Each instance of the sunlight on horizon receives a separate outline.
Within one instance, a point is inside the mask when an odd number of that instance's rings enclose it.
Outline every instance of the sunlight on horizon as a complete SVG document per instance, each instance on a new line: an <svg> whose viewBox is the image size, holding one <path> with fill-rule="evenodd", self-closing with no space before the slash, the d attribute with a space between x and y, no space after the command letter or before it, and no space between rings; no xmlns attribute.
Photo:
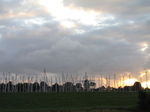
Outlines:
<svg viewBox="0 0 150 112"><path fill-rule="evenodd" d="M138 80L136 79L126 79L121 83L124 83L124 86L127 86L125 85L129 86L133 86L133 84Z"/></svg>
<svg viewBox="0 0 150 112"><path fill-rule="evenodd" d="M113 77L113 80L111 77L110 82L108 81L109 79L97 77L96 79L95 77L95 81L97 85L95 86L99 87L104 86L106 87L109 86L109 83L111 87L115 87L115 88L127 86L133 86L135 82L140 82L142 87L144 88L149 87L150 87L150 80L149 80L146 82L144 77L144 81L141 81L136 78L130 78L129 80L129 77L123 77L125 78L121 77L119 78L118 76L115 81Z"/></svg>
<svg viewBox="0 0 150 112"><path fill-rule="evenodd" d="M147 88L148 87L149 89L150 85L150 81L146 81L148 82L142 82L141 85L142 87Z"/></svg>

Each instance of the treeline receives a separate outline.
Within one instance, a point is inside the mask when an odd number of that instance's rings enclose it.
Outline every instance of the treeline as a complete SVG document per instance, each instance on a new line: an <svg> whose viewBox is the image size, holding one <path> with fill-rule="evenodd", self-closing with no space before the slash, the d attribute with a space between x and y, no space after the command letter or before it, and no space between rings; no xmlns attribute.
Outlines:
<svg viewBox="0 0 150 112"><path fill-rule="evenodd" d="M75 84L71 82L67 82L63 84L59 85L61 84L55 83L50 85L43 81L39 82L41 83L36 82L32 83L19 83L15 84L11 81L9 81L9 82L5 84L6 83L0 83L0 92L91 92L89 91L94 92L98 91L96 92L113 91L136 91L144 89L141 86L140 82L135 82L133 86L128 86L120 87L116 88L108 86L109 87L104 87L104 86L96 88L96 83L94 82L92 82L87 79L82 82L84 83L77 83Z"/></svg>
<svg viewBox="0 0 150 112"><path fill-rule="evenodd" d="M32 83L21 83L13 84L13 82L9 81L9 82L5 84L3 83L0 84L0 92L70 92L85 91L91 91L93 89L94 91L96 84L97 83L92 82L88 83L90 82L87 80L85 80L84 85L84 86L83 88L81 83L78 83L74 85L72 82L67 82L61 85L57 84L59 83L52 84L50 87L46 82L42 81L40 83L36 82Z"/></svg>

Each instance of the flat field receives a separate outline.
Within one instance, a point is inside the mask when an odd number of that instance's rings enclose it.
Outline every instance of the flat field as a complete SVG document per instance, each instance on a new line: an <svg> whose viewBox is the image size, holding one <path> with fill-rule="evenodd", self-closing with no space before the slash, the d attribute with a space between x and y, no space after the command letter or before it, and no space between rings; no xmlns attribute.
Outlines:
<svg viewBox="0 0 150 112"><path fill-rule="evenodd" d="M129 111L131 109L136 107L137 101L138 100L137 95L138 95L137 92L66 92L64 93L0 93L0 112L41 112L60 111L64 112L68 111L73 112L79 111L81 112L88 111L103 112L109 112L110 108L111 110L111 112L117 112L116 109L119 110L121 110L123 112Z"/></svg>

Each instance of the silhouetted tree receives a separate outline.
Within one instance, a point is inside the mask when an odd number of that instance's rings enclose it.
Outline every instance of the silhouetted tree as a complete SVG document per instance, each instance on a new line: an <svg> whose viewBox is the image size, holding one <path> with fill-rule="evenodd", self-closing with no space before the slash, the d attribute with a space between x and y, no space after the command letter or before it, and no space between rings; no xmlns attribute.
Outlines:
<svg viewBox="0 0 150 112"><path fill-rule="evenodd" d="M6 88L7 93L8 92L11 92L12 90L12 86L13 86L11 81L9 81L6 85L7 90Z"/></svg>
<svg viewBox="0 0 150 112"><path fill-rule="evenodd" d="M84 82L84 89L85 91L89 91L90 89L90 84L89 80L86 79Z"/></svg>
<svg viewBox="0 0 150 112"><path fill-rule="evenodd" d="M96 87L96 83L94 82L90 82L90 87L95 88Z"/></svg>
<svg viewBox="0 0 150 112"><path fill-rule="evenodd" d="M33 90L34 92L38 92L40 88L40 86L38 82L34 82L33 85Z"/></svg>
<svg viewBox="0 0 150 112"><path fill-rule="evenodd" d="M96 86L96 83L94 82L90 82L90 85L91 91L95 91L94 90Z"/></svg>
<svg viewBox="0 0 150 112"><path fill-rule="evenodd" d="M111 87L109 85L106 89L106 91L110 91L111 89Z"/></svg>
<svg viewBox="0 0 150 112"><path fill-rule="evenodd" d="M133 86L124 86L124 89L122 90L127 91L132 91L133 89L132 90Z"/></svg>
<svg viewBox="0 0 150 112"><path fill-rule="evenodd" d="M139 99L137 108L140 110L145 111L146 111L150 110L150 93L142 91L139 91L138 93L138 97Z"/></svg>
<svg viewBox="0 0 150 112"><path fill-rule="evenodd" d="M46 82L42 81L41 83L40 81L40 86L41 92L47 92L47 90L48 86Z"/></svg>
<svg viewBox="0 0 150 112"><path fill-rule="evenodd" d="M101 89L101 91L105 91L106 88L103 86L99 89Z"/></svg>
<svg viewBox="0 0 150 112"><path fill-rule="evenodd" d="M81 91L82 85L81 83L77 83L76 86L77 91Z"/></svg>
<svg viewBox="0 0 150 112"><path fill-rule="evenodd" d="M66 82L64 85L66 93L67 92L72 92L73 90L73 83L71 82Z"/></svg>
<svg viewBox="0 0 150 112"><path fill-rule="evenodd" d="M136 91L138 91L142 89L141 84L140 82L135 82L133 86L133 90Z"/></svg>
<svg viewBox="0 0 150 112"><path fill-rule="evenodd" d="M23 92L23 84L22 83L18 83L16 86L17 92Z"/></svg>
<svg viewBox="0 0 150 112"><path fill-rule="evenodd" d="M56 84L52 85L52 92L59 92L59 87L58 83L54 83Z"/></svg>
<svg viewBox="0 0 150 112"><path fill-rule="evenodd" d="M1 87L0 90L2 92L6 92L5 89L6 86L3 82L0 87Z"/></svg>
<svg viewBox="0 0 150 112"><path fill-rule="evenodd" d="M24 83L23 86L23 90L24 88L23 92L28 92L28 83Z"/></svg>

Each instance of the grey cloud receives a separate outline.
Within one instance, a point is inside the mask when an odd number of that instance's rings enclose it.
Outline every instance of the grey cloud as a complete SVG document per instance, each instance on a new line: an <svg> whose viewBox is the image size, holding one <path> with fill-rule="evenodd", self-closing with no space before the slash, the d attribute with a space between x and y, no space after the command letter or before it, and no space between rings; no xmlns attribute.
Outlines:
<svg viewBox="0 0 150 112"><path fill-rule="evenodd" d="M5 40L11 49L16 50L12 52L8 52L12 55L13 53L15 58L11 58L15 60L10 63L16 65L14 72L18 68L17 66L28 69L33 69L40 70L46 68L48 72L52 72L56 73L59 71L64 70L68 72L82 72L87 71L94 74L101 72L106 72L110 74L115 72L119 73L131 71L135 73L140 72L142 66L145 61L143 54L138 50L141 48L134 43L127 42L121 39L125 37L120 38L120 40L114 39L111 34L115 35L114 30L109 31L110 38L106 38L109 32L103 34L99 30L83 34L79 36L79 35L70 38L64 37L62 38L60 33L59 28L52 26L55 30L51 32L48 30L37 30L33 30L30 32L19 33L16 38ZM22 34L26 37L19 38ZM18 59L15 59L16 55ZM6 67L7 65L8 63L6 63ZM36 34L33 33L36 32ZM8 62L8 57L7 60Z"/></svg>
<svg viewBox="0 0 150 112"><path fill-rule="evenodd" d="M124 16L129 16L133 17L137 15L141 15L142 13L142 16L145 12L145 14L149 13L150 9L149 5L150 3L150 1L148 0L143 1L139 0L131 0L133 1L127 0L121 0L123 1L115 0L107 0L103 1L97 0L92 1L90 0L77 0L73 1L67 0L63 0L64 5L67 6L73 7L73 6L77 8L89 9L99 11L104 13L108 13L118 15L118 14Z"/></svg>
<svg viewBox="0 0 150 112"><path fill-rule="evenodd" d="M94 74L102 72L113 73L115 72L120 73L124 72L131 71L137 73L138 71L136 72L137 68L141 68L141 64L143 64L143 55L136 49L139 49L137 45L121 40L117 40L110 38L106 38L105 35L100 35L101 33L90 32L87 34L77 35L71 36L71 32L69 37L61 37L62 30L57 27L52 25L54 31L48 30L43 30L39 27L29 32L23 30L23 31L12 37L5 35L5 38L1 38L1 47L3 51L6 55L6 57L2 57L1 66L1 71L7 72L9 70L12 72L16 72L23 73L28 72L31 70L41 71L44 67L49 72L57 73L63 70L67 72L72 72L72 73L89 71L89 73ZM51 28L50 26L46 28Z"/></svg>
<svg viewBox="0 0 150 112"><path fill-rule="evenodd" d="M96 10L103 10L104 12L112 14L116 19L108 19L95 26L93 25L86 25L82 24L77 21L73 21L77 27L75 28L64 28L60 25L59 21L54 21L54 19L44 8L29 0L29 1L22 3L18 3L20 2L14 4L10 2L6 5L5 1L1 2L1 6L6 7L1 13L5 15L5 13L9 12L9 8L11 5L14 12L13 14L17 14L25 10L26 14L32 12L31 15L23 16L19 16L11 18L9 16L7 19L3 18L0 19L0 25L5 27L0 28L0 32L1 36L0 41L0 72L8 72L20 74L26 74L30 73L39 74L43 71L44 67L48 73L53 73L58 74L62 71L72 73L83 73L87 71L90 74L98 74L102 73L107 74L122 73L131 72L137 77L142 70L149 67L148 61L149 57L144 55L149 54L149 48L144 52L140 51L141 47L140 44L145 41L149 45L150 41L149 34L149 18L147 10L149 10L148 5L142 1L130 1L132 2L124 1L118 1L114 2L110 1L99 1L95 0L95 2L86 0L87 1L81 0L70 1L64 0L65 5L73 4L77 7L79 7ZM45 21L41 24L36 24L31 21L37 18L41 18L42 21ZM83 33L76 33L77 30L83 30ZM18 4L24 4L19 8ZM134 13L139 16L134 17ZM136 10L131 11L134 7ZM132 15L129 18L127 15ZM29 21L28 24L24 21ZM32 4L27 4L30 2ZM109 2L111 4L106 4ZM125 14L126 16L121 16Z"/></svg>
<svg viewBox="0 0 150 112"><path fill-rule="evenodd" d="M90 64L89 65L89 69L91 69L91 71L97 71L101 72L106 71L104 72L111 73L116 72L120 73L131 71L135 73L137 73L142 69L142 65L143 65L145 61L144 56L139 49L140 49L139 46L133 43L130 43L123 40L119 40L115 39L107 38L104 36L100 36L96 35L94 38L92 32L91 35L89 34L83 36L80 40L77 36L78 41L80 41L85 47L86 45L87 50L86 54ZM76 39L76 37L73 38Z"/></svg>
<svg viewBox="0 0 150 112"><path fill-rule="evenodd" d="M68 40L70 39L64 39L63 40L64 36L68 36L72 31L70 31L70 29L66 30L61 28L59 23L51 20L50 22L47 22L41 25L29 24L33 27L27 27L29 26L23 27L18 25L21 24L18 22L16 26L14 24L14 28L10 28L13 26L9 25L1 31L2 35L2 37L0 41L1 53L1 59L2 57L1 64L1 71L8 72L8 70L12 72L16 72L23 73L36 69L38 71L39 71L44 68L44 67L50 69L47 71L51 72L55 72L63 69L62 66L66 65L67 67L69 61L67 61L67 56L71 55L71 53L73 53L71 49L76 49L77 52L76 46L74 46L78 43L73 44L75 43L71 41ZM62 52L66 52L65 59L63 59L64 55ZM60 65L60 68L56 68L57 66L59 67ZM72 47L70 46L75 45ZM5 55L5 56L2 55L6 54ZM61 65L58 64L62 63L61 64ZM71 42L73 43L68 43Z"/></svg>
<svg viewBox="0 0 150 112"><path fill-rule="evenodd" d="M42 5L37 4L37 1L31 0L15 0L11 1L1 0L0 3L1 8L0 13L0 20L5 19L24 19L36 17L41 17L45 16L45 18L48 14L50 17L50 15L45 9Z"/></svg>

